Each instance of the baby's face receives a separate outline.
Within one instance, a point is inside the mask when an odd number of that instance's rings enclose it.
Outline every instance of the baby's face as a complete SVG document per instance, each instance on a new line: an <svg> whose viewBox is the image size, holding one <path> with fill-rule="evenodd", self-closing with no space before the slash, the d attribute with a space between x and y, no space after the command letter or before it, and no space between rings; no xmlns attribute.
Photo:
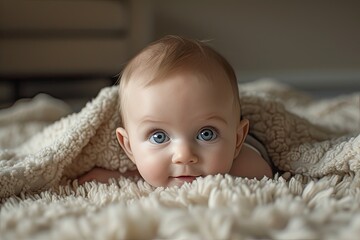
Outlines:
<svg viewBox="0 0 360 240"><path fill-rule="evenodd" d="M180 73L169 76L164 80L149 86L141 86L137 84L130 84L126 90L131 99L124 106L126 113L126 130L122 128L117 128L117 135L120 143L129 157L136 165L143 178L153 186L165 186L181 185L185 182L192 182L197 176L202 176L228 173L236 156L240 149L243 138L243 132L239 125L240 119L234 105L231 86L224 81L207 81L194 74L188 73Z"/></svg>

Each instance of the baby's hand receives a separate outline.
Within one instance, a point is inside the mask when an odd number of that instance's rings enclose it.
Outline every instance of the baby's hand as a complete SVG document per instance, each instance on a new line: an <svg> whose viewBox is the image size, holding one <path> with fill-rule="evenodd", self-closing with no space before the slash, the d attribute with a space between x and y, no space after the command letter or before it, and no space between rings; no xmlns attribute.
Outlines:
<svg viewBox="0 0 360 240"><path fill-rule="evenodd" d="M97 167L95 167L88 172L78 178L78 182L80 185L85 183L86 182L92 181L94 180L101 183L109 183L109 179L114 178L116 179L120 177L120 176L129 177L139 176L139 174L137 170L132 171L128 171L124 173L123 174L118 171L114 170L108 170L103 168Z"/></svg>

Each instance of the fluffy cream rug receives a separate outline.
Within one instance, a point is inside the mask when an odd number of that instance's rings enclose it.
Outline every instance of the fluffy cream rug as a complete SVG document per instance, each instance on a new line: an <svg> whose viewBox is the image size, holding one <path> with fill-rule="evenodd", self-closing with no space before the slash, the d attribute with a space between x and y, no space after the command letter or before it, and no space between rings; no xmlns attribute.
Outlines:
<svg viewBox="0 0 360 240"><path fill-rule="evenodd" d="M1 135L0 166L0 235L3 239L204 239L353 239L360 234L360 112L360 94L353 94L329 100L316 101L304 94L279 83L268 81L259 81L253 83L240 85L243 115L250 120L252 133L264 143L276 166L286 173L273 179L254 180L219 175L202 178L178 188L154 188L141 180L127 179L113 179L110 184L87 183L81 186L73 179L95 166L124 171L135 167L126 157L117 144L114 130L120 124L117 112L117 87L106 88L91 102L86 105L81 112L69 115L53 123L56 118L67 115L69 109L60 102L48 97L38 98L0 112Z"/></svg>

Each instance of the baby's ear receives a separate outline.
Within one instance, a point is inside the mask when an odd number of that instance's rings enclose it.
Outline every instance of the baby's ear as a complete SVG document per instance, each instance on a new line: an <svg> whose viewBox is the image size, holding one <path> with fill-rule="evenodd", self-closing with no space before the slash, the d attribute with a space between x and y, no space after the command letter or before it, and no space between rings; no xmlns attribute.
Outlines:
<svg viewBox="0 0 360 240"><path fill-rule="evenodd" d="M249 121L246 119L244 119L239 122L237 129L236 145L234 158L236 158L240 152L242 145L244 142L249 130Z"/></svg>
<svg viewBox="0 0 360 240"><path fill-rule="evenodd" d="M128 135L127 131L124 128L120 127L116 129L116 133L118 141L120 145L126 154L130 159L131 161L135 163L135 162L131 148L131 146Z"/></svg>

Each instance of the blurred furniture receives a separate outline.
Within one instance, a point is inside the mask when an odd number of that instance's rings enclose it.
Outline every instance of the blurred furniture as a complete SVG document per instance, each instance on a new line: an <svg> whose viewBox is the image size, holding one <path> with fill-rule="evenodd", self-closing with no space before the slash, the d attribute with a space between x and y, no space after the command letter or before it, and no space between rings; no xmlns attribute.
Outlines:
<svg viewBox="0 0 360 240"><path fill-rule="evenodd" d="M129 1L93 0L74 0L70 1L62 0L43 1L35 0L0 0L0 102L5 103L12 102L18 98L31 97L38 92L46 92L58 98L91 98L104 86L114 84L121 69L134 50L134 45L132 43L133 35L139 33L140 28L135 31L130 31L134 23L139 24L143 17L143 9L139 3L135 4ZM138 19L133 20L132 15Z"/></svg>

